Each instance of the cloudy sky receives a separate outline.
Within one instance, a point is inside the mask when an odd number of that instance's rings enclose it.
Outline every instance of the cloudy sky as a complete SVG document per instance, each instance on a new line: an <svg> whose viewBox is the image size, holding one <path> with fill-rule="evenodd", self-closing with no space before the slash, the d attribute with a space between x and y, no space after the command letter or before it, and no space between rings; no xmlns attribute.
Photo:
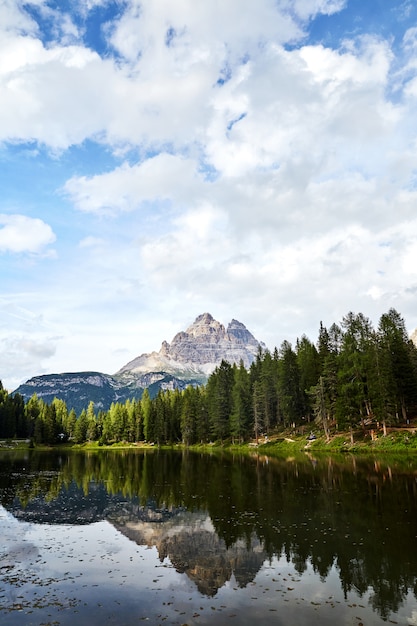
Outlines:
<svg viewBox="0 0 417 626"><path fill-rule="evenodd" d="M316 342L320 321L329 326L351 311L364 313L377 326L380 315L395 307L411 332L417 324L417 4L411 0L72 0L0 0L0 379L10 391L32 376L44 373L91 370L113 373L132 358L158 348L206 310L224 324L236 317L271 349L304 334Z"/></svg>

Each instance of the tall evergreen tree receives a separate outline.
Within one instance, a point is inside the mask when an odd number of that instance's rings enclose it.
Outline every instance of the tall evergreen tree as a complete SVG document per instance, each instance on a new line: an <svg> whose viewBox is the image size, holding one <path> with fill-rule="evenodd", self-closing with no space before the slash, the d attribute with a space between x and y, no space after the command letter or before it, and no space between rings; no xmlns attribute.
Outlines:
<svg viewBox="0 0 417 626"><path fill-rule="evenodd" d="M296 354L288 341L284 341L281 346L279 366L278 387L280 403L280 407L285 425L293 424L297 424L302 417L303 407L303 399L300 384L300 373Z"/></svg>
<svg viewBox="0 0 417 626"><path fill-rule="evenodd" d="M198 418L196 426L196 438L197 442L206 443L210 441L211 437L211 429L209 412L208 405L206 387L198 387L196 390L198 398Z"/></svg>
<svg viewBox="0 0 417 626"><path fill-rule="evenodd" d="M316 422L322 426L327 440L329 440L330 436L329 421L331 417L331 412L328 405L328 399L326 396L324 381L323 377L320 375L318 383L310 388L309 392L312 402L312 407Z"/></svg>
<svg viewBox="0 0 417 626"><path fill-rule="evenodd" d="M303 409L303 415L309 422L312 409L311 404L311 397L309 394L310 389L317 385L321 374L319 353L314 344L304 334L301 339L297 339L296 346L297 362L300 374L300 385L302 397Z"/></svg>
<svg viewBox="0 0 417 626"><path fill-rule="evenodd" d="M17 426L15 412L11 397L9 395L6 389L5 390L0 382L0 436L6 438L11 438L16 436Z"/></svg>
<svg viewBox="0 0 417 626"><path fill-rule="evenodd" d="M370 382L373 376L374 361L372 360L374 333L371 323L362 313L356 314L351 312L341 320L344 331L338 362L339 366L338 377L340 386L336 406L339 423L352 427L359 420L363 421L367 416L372 416L372 400L370 396Z"/></svg>
<svg viewBox="0 0 417 626"><path fill-rule="evenodd" d="M182 440L187 446L196 443L197 424L199 417L199 404L198 391L194 388L189 386L183 391L182 396L181 425Z"/></svg>
<svg viewBox="0 0 417 626"><path fill-rule="evenodd" d="M279 366L277 361L272 357L270 352L268 350L263 353L263 358L260 370L261 396L262 394L264 420L263 424L264 430L268 433L270 429L276 425L278 418L278 376Z"/></svg>
<svg viewBox="0 0 417 626"><path fill-rule="evenodd" d="M212 434L215 439L225 440L230 434L230 418L232 411L232 391L234 379L232 366L226 361L222 360L220 365L216 368L209 378L207 385L208 408Z"/></svg>
<svg viewBox="0 0 417 626"><path fill-rule="evenodd" d="M66 427L64 431L67 435L70 440L74 437L76 423L77 421L77 416L75 411L72 407L68 415L68 418L66 423Z"/></svg>
<svg viewBox="0 0 417 626"><path fill-rule="evenodd" d="M85 442L87 437L88 422L87 413L84 408L81 413L76 422L74 430L74 437L73 435L74 442L79 444Z"/></svg>
<svg viewBox="0 0 417 626"><path fill-rule="evenodd" d="M383 403L386 413L384 417L390 422L397 421L401 418L406 421L411 410L415 410L417 406L417 383L416 356L417 350L413 343L409 340L403 319L395 309L391 308L388 313L382 315L379 322L378 331L380 353L379 366L380 364L379 375L383 383Z"/></svg>
<svg viewBox="0 0 417 626"><path fill-rule="evenodd" d="M166 394L160 389L153 403L154 409L153 413L154 417L153 421L154 425L153 432L153 438L159 446L167 442L167 427L169 420L169 404L166 400Z"/></svg>
<svg viewBox="0 0 417 626"><path fill-rule="evenodd" d="M143 427L144 439L149 442L153 440L154 433L153 414L153 410L152 401L149 392L147 388L145 388L141 400L141 406L143 418Z"/></svg>
<svg viewBox="0 0 417 626"><path fill-rule="evenodd" d="M97 437L97 423L95 413L94 401L90 401L88 405L87 412L87 418L86 441L95 441Z"/></svg>
<svg viewBox="0 0 417 626"><path fill-rule="evenodd" d="M262 384L260 380L256 380L253 385L253 392L252 396L253 404L253 429L255 438L257 444L260 435L263 429L265 421L265 405Z"/></svg>
<svg viewBox="0 0 417 626"><path fill-rule="evenodd" d="M53 398L52 404L54 407L56 417L56 421L57 429L59 433L67 434L68 412L67 406L65 401L58 398Z"/></svg>
<svg viewBox="0 0 417 626"><path fill-rule="evenodd" d="M242 442L248 435L250 425L252 417L251 397L250 378L249 374L241 360L239 367L234 367L234 379L232 391L232 410L230 418L230 430L232 438Z"/></svg>

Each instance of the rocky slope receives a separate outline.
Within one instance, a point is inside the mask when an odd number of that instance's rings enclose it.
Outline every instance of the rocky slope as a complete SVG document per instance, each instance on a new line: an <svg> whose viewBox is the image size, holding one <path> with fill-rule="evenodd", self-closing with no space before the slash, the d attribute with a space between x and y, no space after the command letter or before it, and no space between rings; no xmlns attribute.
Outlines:
<svg viewBox="0 0 417 626"><path fill-rule="evenodd" d="M103 374L99 372L80 372L78 373L66 373L35 376L17 388L14 393L19 393L26 401L34 394L47 403L51 403L54 398L59 398L66 402L68 409L73 408L78 414L87 407L90 401L94 402L96 410L107 410L112 403L119 402L124 403L127 399L140 398L144 389L148 387L151 397L155 396L160 389L183 389L189 384L195 384L194 380L180 380L169 374L163 372L142 374L142 376L120 377Z"/></svg>
<svg viewBox="0 0 417 626"><path fill-rule="evenodd" d="M74 408L78 414L92 399L97 409L107 410L113 402L124 402L129 398L139 398L147 387L152 398L162 389L183 389L189 385L197 385L205 383L209 375L222 360L238 364L242 361L247 368L255 360L259 347L264 348L264 344L258 342L242 323L234 319L226 327L206 312L198 317L187 329L176 334L171 343L164 341L159 351L140 355L125 365L114 375L92 372L53 374L34 377L15 390L28 400L35 392L38 397L49 403L56 397L66 401L68 408Z"/></svg>
<svg viewBox="0 0 417 626"><path fill-rule="evenodd" d="M177 333L170 344L164 340L159 351L141 355L125 365L117 372L116 376L131 375L140 375L144 373L164 371L173 374L180 379L193 377L201 381L205 381L214 368L221 363L222 359L238 365L242 359L245 367L249 367L256 357L260 344L241 322L233 320L228 324L227 329L207 312L195 318L197 319L184 331Z"/></svg>

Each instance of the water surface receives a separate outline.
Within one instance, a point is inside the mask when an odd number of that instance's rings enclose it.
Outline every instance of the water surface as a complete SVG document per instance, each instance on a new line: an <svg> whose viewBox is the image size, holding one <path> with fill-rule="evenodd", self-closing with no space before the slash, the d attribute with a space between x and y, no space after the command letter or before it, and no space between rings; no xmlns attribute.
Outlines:
<svg viewBox="0 0 417 626"><path fill-rule="evenodd" d="M242 624L307 625L316 624L364 625L392 623L417 626L417 463L407 460L303 457L296 460L154 451L72 453L1 452L0 457L0 624L10 626L55 625L152 624Z"/></svg>

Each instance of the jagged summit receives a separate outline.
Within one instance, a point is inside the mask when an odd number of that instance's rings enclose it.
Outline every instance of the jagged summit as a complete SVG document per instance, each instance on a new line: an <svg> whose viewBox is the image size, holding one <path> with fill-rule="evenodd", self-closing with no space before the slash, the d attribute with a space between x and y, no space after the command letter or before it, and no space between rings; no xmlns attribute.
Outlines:
<svg viewBox="0 0 417 626"><path fill-rule="evenodd" d="M116 375L137 374L160 371L172 373L181 378L183 375L198 374L204 379L222 360L238 364L242 360L245 366L249 367L255 358L260 344L241 322L234 319L228 324L227 329L210 314L206 312L198 316L195 320L187 329L176 334L170 343L164 341L159 352L143 354L128 363L119 370Z"/></svg>
<svg viewBox="0 0 417 626"><path fill-rule="evenodd" d="M160 350L141 355L126 364L113 376L96 372L87 372L43 375L32 378L16 390L27 400L35 393L46 402L51 402L56 397L65 400L69 408L73 407L79 412L88 406L88 401L93 400L97 408L106 410L114 402L140 397L144 389L148 388L150 395L155 396L160 389L183 389L188 385L198 385L206 382L210 374L222 360L238 364L242 361L247 368L255 359L260 346L264 348L264 344L258 342L242 323L234 319L226 327L206 312L198 316L187 329L176 334L170 343L163 341Z"/></svg>

